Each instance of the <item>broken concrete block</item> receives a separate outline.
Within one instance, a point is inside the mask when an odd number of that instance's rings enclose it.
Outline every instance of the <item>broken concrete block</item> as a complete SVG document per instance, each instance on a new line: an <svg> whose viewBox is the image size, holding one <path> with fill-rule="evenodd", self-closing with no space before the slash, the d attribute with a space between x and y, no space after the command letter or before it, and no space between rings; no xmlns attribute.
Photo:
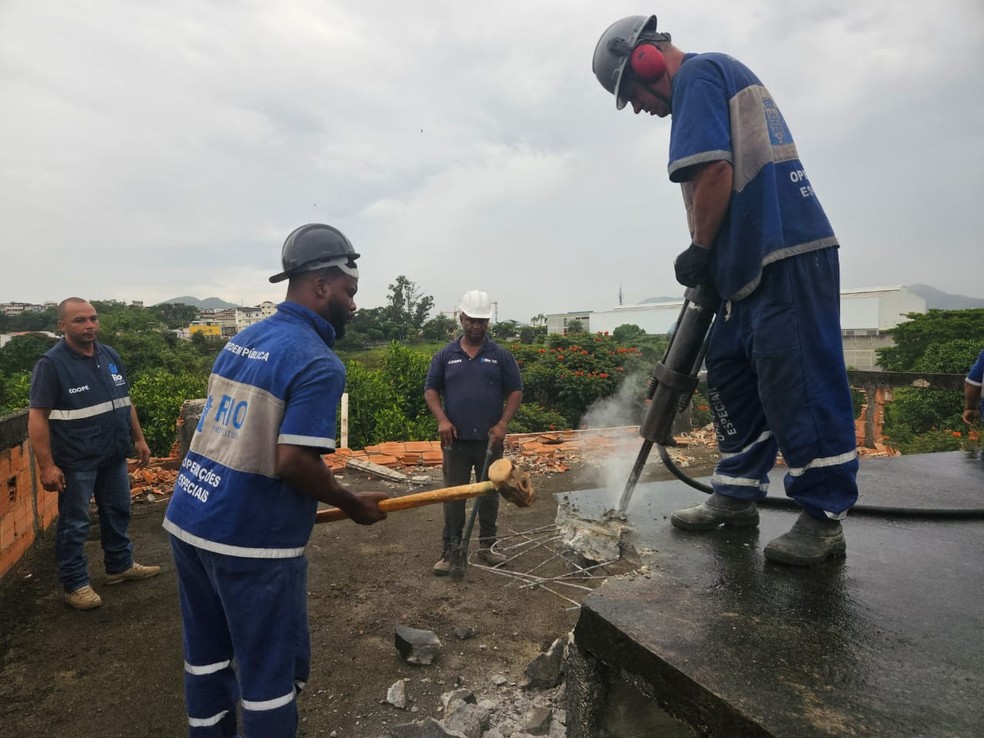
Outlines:
<svg viewBox="0 0 984 738"><path fill-rule="evenodd" d="M439 653L442 645L436 634L431 631L417 629L397 624L395 631L395 644L402 658L408 663L426 665L430 664Z"/></svg>
<svg viewBox="0 0 984 738"><path fill-rule="evenodd" d="M391 686L387 692L386 701L390 704L400 709L406 709L409 703L406 692L406 679L400 679Z"/></svg>
<svg viewBox="0 0 984 738"><path fill-rule="evenodd" d="M523 686L527 688L540 689L551 689L559 684L563 675L563 660L565 648L565 639L559 638L554 641L546 652L540 654L529 663L524 671L527 681Z"/></svg>
<svg viewBox="0 0 984 738"><path fill-rule="evenodd" d="M355 469L362 471L375 477L397 482L406 482L408 477L404 474L377 463L363 459L351 458L345 461L346 467Z"/></svg>
<svg viewBox="0 0 984 738"><path fill-rule="evenodd" d="M179 412L178 433L179 453L178 458L183 460L190 447L191 441L205 407L206 399L199 399L185 400Z"/></svg>
<svg viewBox="0 0 984 738"><path fill-rule="evenodd" d="M551 708L547 707L531 707L526 713L520 725L520 729L527 733L535 736L540 735L545 735L549 732L552 712Z"/></svg>
<svg viewBox="0 0 984 738"><path fill-rule="evenodd" d="M442 722L446 728L461 734L469 738L481 738L483 731L490 726L490 716L489 711L482 708L475 704L471 704L458 699L451 702Z"/></svg>
<svg viewBox="0 0 984 738"><path fill-rule="evenodd" d="M441 695L441 703L446 710L453 701L459 700L467 703L474 704L478 701L475 696L470 690L463 688L459 688L445 693Z"/></svg>

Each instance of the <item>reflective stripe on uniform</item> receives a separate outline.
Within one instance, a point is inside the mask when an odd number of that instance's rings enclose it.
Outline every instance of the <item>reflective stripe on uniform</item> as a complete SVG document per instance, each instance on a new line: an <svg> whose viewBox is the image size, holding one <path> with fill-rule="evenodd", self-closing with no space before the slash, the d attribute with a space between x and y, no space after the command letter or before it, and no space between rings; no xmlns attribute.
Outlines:
<svg viewBox="0 0 984 738"><path fill-rule="evenodd" d="M761 483L759 479L755 479L736 477L715 473L711 479L712 485L726 485L746 487L755 487L764 491L768 490L768 483Z"/></svg>
<svg viewBox="0 0 984 738"><path fill-rule="evenodd" d="M852 461L857 457L857 452L855 448L850 451L836 456L815 459L802 467L793 468L789 468L789 474L794 477L802 476L808 469L837 466Z"/></svg>
<svg viewBox="0 0 984 738"><path fill-rule="evenodd" d="M225 661L199 666L192 665L185 661L184 666L187 673L194 675L202 675L211 674L227 668L231 665L231 660L225 660Z"/></svg>
<svg viewBox="0 0 984 738"><path fill-rule="evenodd" d="M228 714L229 710L224 710L215 715L205 718L197 718L189 717L188 723L190 727L210 727L217 724Z"/></svg>
<svg viewBox="0 0 984 738"><path fill-rule="evenodd" d="M190 533L175 525L172 521L165 519L162 525L167 531L184 542L197 547L220 554L249 558L260 558L271 559L292 558L300 556L304 553L304 547L288 548L264 548L244 547L220 543L203 538Z"/></svg>
<svg viewBox="0 0 984 738"><path fill-rule="evenodd" d="M241 701L244 709L255 711L267 711L277 709L286 705L293 701L295 697L295 691L293 690L285 695L273 699L262 701L253 701L242 699Z"/></svg>
<svg viewBox="0 0 984 738"><path fill-rule="evenodd" d="M117 409L131 405L131 398L128 396L123 398L119 398L83 408L67 410L51 409L48 420L66 421L82 419L111 412Z"/></svg>
<svg viewBox="0 0 984 738"><path fill-rule="evenodd" d="M723 453L720 454L720 458L730 458L747 452L755 446L769 439L773 435L771 431L764 431L759 437L743 448L739 451L735 452Z"/></svg>

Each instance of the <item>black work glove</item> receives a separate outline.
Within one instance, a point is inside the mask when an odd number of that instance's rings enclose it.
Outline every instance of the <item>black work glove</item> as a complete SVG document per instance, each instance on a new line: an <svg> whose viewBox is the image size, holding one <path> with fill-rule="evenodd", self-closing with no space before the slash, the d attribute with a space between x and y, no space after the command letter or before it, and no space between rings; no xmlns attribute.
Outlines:
<svg viewBox="0 0 984 738"><path fill-rule="evenodd" d="M712 283L710 265L712 253L711 248L692 243L689 247L676 258L674 265L676 278L679 283L688 287L695 287Z"/></svg>

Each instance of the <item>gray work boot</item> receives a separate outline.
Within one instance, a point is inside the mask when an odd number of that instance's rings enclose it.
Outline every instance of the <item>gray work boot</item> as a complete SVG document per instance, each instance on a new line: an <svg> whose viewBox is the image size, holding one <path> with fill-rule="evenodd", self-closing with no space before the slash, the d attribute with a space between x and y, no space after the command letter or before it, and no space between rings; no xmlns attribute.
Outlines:
<svg viewBox="0 0 984 738"><path fill-rule="evenodd" d="M833 558L841 558L846 556L846 544L840 521L826 519L822 520L815 518L803 510L790 531L768 543L763 552L767 560L782 564L797 566L813 566Z"/></svg>
<svg viewBox="0 0 984 738"><path fill-rule="evenodd" d="M450 574L452 570L451 555L451 551L445 551L442 555L440 560L433 566L432 571L435 576L446 576Z"/></svg>
<svg viewBox="0 0 984 738"><path fill-rule="evenodd" d="M753 527L759 524L759 516L755 502L728 497L715 492L701 505L676 511L671 515L671 524L677 528L689 531L703 531L712 530L722 525L738 527Z"/></svg>

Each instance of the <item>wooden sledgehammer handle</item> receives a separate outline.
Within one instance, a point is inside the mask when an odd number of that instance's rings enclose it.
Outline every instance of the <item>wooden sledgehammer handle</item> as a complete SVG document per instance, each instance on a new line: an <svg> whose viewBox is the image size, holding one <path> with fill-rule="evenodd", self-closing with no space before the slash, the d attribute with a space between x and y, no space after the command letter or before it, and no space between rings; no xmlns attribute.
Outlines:
<svg viewBox="0 0 984 738"><path fill-rule="evenodd" d="M497 491L492 481L485 481L470 484L450 487L416 493L399 497L383 499L378 504L379 509L385 512L407 509L443 502L468 499L484 494ZM348 519L347 515L339 508L329 508L317 511L315 523L324 523Z"/></svg>

